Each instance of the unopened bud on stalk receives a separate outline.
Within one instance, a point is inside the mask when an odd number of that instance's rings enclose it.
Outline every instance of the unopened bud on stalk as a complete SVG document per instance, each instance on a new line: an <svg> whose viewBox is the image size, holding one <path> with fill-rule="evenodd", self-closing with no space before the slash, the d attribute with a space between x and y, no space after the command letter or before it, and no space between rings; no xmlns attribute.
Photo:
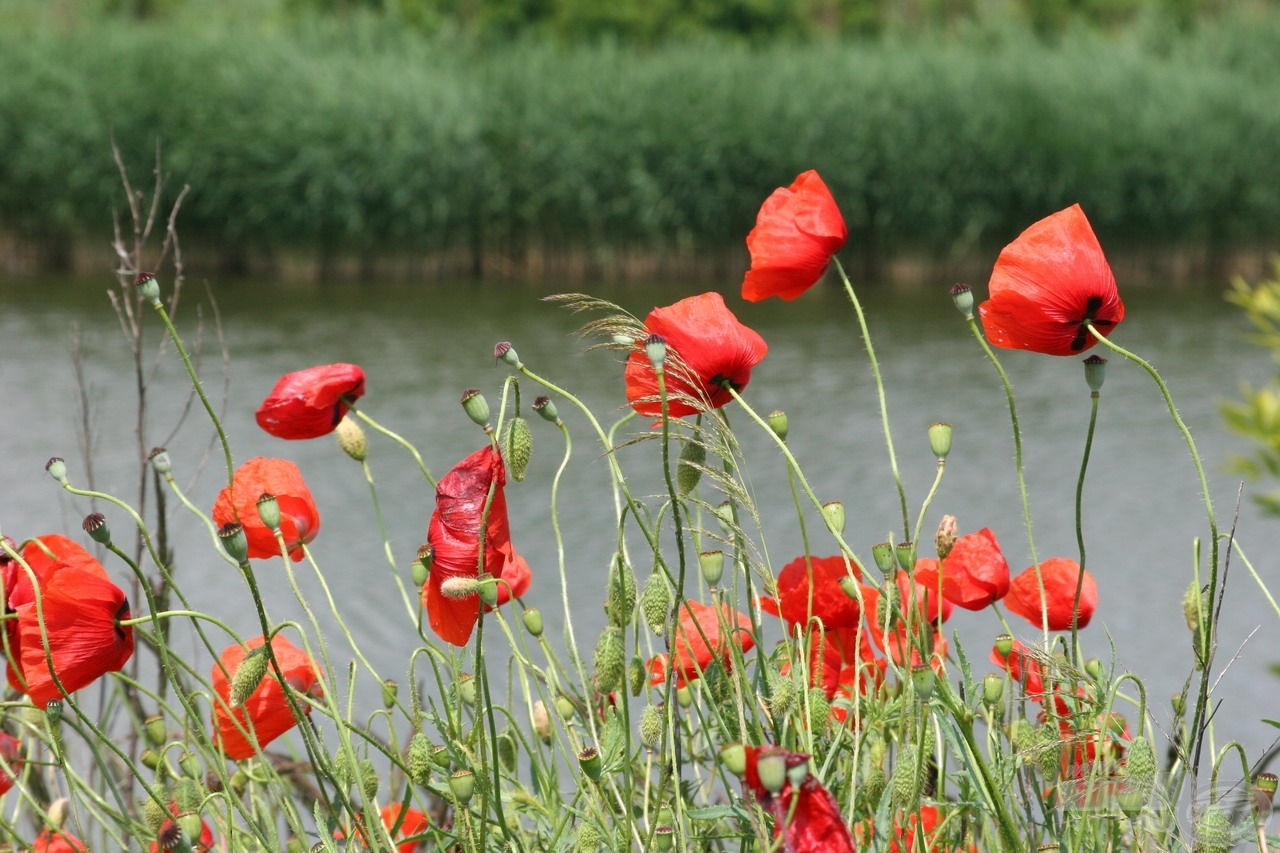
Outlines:
<svg viewBox="0 0 1280 853"><path fill-rule="evenodd" d="M82 526L85 531L94 541L104 545L111 543L111 533L105 517L102 513L92 513L85 517Z"/></svg>
<svg viewBox="0 0 1280 853"><path fill-rule="evenodd" d="M722 580L724 565L724 555L722 550L709 550L699 553L699 566L702 577L709 587L715 587Z"/></svg>
<svg viewBox="0 0 1280 853"><path fill-rule="evenodd" d="M68 485L67 471L67 467L64 460L59 457L52 457L47 462L45 466L46 472L56 481L63 485Z"/></svg>
<svg viewBox="0 0 1280 853"><path fill-rule="evenodd" d="M658 707L653 705L648 705L642 710L638 729L642 745L651 750L657 750L662 743L664 726L661 713Z"/></svg>
<svg viewBox="0 0 1280 853"><path fill-rule="evenodd" d="M1084 671L1090 678L1096 682L1100 682L1105 674L1104 668L1102 662L1097 658L1090 658L1084 662Z"/></svg>
<svg viewBox="0 0 1280 853"><path fill-rule="evenodd" d="M593 781L598 781L601 775L602 769L602 760L596 747L586 747L578 753L578 758L579 764L585 775Z"/></svg>
<svg viewBox="0 0 1280 853"><path fill-rule="evenodd" d="M929 664L918 664L913 666L910 674L913 688L916 696L922 701L927 702L932 696L935 690L937 677L935 672Z"/></svg>
<svg viewBox="0 0 1280 853"><path fill-rule="evenodd" d="M477 593L482 603L489 607L497 607L499 598L498 581L491 575L486 573L477 577L476 582L476 587Z"/></svg>
<svg viewBox="0 0 1280 853"><path fill-rule="evenodd" d="M478 687L474 674L464 673L459 678L456 684L457 693L459 698L462 703L473 708L477 703L478 699Z"/></svg>
<svg viewBox="0 0 1280 853"><path fill-rule="evenodd" d="M893 543L886 541L873 545L872 550L874 561L879 569L887 576L892 575L896 569L896 562Z"/></svg>
<svg viewBox="0 0 1280 853"><path fill-rule="evenodd" d="M144 766L153 771L158 770L162 763L161 753L154 749L149 748L143 750L138 758Z"/></svg>
<svg viewBox="0 0 1280 853"><path fill-rule="evenodd" d="M859 600L858 580L852 575L845 575L840 577L838 583L841 589L848 598L855 600Z"/></svg>
<svg viewBox="0 0 1280 853"><path fill-rule="evenodd" d="M787 782L787 769L785 756L779 753L771 752L758 757L756 770L761 784L770 793L779 793Z"/></svg>
<svg viewBox="0 0 1280 853"><path fill-rule="evenodd" d="M151 747L159 748L165 743L167 736L165 720L162 715L153 715L145 719L143 725L143 734L146 741Z"/></svg>
<svg viewBox="0 0 1280 853"><path fill-rule="evenodd" d="M477 425L483 427L489 427L490 413L488 403L479 389L467 389L463 394L460 401L468 417Z"/></svg>
<svg viewBox="0 0 1280 853"><path fill-rule="evenodd" d="M1095 354L1084 359L1085 377L1087 384L1093 394L1099 394L1105 380L1105 369L1108 359Z"/></svg>
<svg viewBox="0 0 1280 853"><path fill-rule="evenodd" d="M430 781L434 746L426 734L422 732L416 732L409 742L406 764L408 777L412 783L421 787L426 787Z"/></svg>
<svg viewBox="0 0 1280 853"><path fill-rule="evenodd" d="M973 315L974 297L968 285L957 283L951 287L949 292L958 311L967 319L971 319Z"/></svg>
<svg viewBox="0 0 1280 853"><path fill-rule="evenodd" d="M518 367L522 365L517 353L510 342L503 341L496 344L493 351L495 359L503 362L513 367Z"/></svg>
<svg viewBox="0 0 1280 853"><path fill-rule="evenodd" d="M239 708L256 690L265 676L269 662L265 645L250 650L232 675L229 693L229 704L232 709Z"/></svg>
<svg viewBox="0 0 1280 853"><path fill-rule="evenodd" d="M634 613L637 601L637 592L635 574L622 553L615 553L611 561L608 584L604 608L610 625L622 627L629 623Z"/></svg>
<svg viewBox="0 0 1280 853"><path fill-rule="evenodd" d="M685 496L693 492L702 476L702 468L706 462L706 447L695 437L683 443L677 467L677 490L679 495Z"/></svg>
<svg viewBox="0 0 1280 853"><path fill-rule="evenodd" d="M694 698L693 692L690 686L686 684L678 687L676 691L676 701L678 706L682 708L688 708L692 705Z"/></svg>
<svg viewBox="0 0 1280 853"><path fill-rule="evenodd" d="M767 422L770 428L781 440L785 442L789 433L789 420L786 412L779 410L775 410L767 415Z"/></svg>
<svg viewBox="0 0 1280 853"><path fill-rule="evenodd" d="M567 721L572 719L576 712L573 702L564 695L557 695L554 701L557 712L561 719Z"/></svg>
<svg viewBox="0 0 1280 853"><path fill-rule="evenodd" d="M158 785L151 788L151 795L143 795L140 811L144 822L152 833L157 833L169 817L169 812L163 803L168 798L163 786Z"/></svg>
<svg viewBox="0 0 1280 853"><path fill-rule="evenodd" d="M1207 807L1198 820L1195 829L1195 850L1199 853L1228 853L1234 845L1233 830L1230 817L1226 810L1216 803Z"/></svg>
<svg viewBox="0 0 1280 853"><path fill-rule="evenodd" d="M628 664L627 673L627 686L630 693L633 697L638 697L643 690L648 674L644 661L639 656L633 655Z"/></svg>
<svg viewBox="0 0 1280 853"><path fill-rule="evenodd" d="M461 769L454 772L448 780L448 785L453 796L458 803L465 806L469 803L474 793L475 779L471 769Z"/></svg>
<svg viewBox="0 0 1280 853"><path fill-rule="evenodd" d="M508 470L515 481L519 482L524 480L531 457L532 449L532 434L527 421L518 414L513 417L507 430L503 444L504 452L504 457Z"/></svg>
<svg viewBox="0 0 1280 853"><path fill-rule="evenodd" d="M1001 676L993 673L988 673L984 678L983 682L982 701L989 709L999 705L1003 699L1005 679Z"/></svg>
<svg viewBox="0 0 1280 853"><path fill-rule="evenodd" d="M899 543L895 547L895 553L898 565L904 570L909 572L914 569L915 557L915 543L908 541Z"/></svg>
<svg viewBox="0 0 1280 853"><path fill-rule="evenodd" d="M365 461L367 457L367 440L363 429L358 422L349 415L344 415L335 429L334 434L341 449L352 459L359 462Z"/></svg>
<svg viewBox="0 0 1280 853"><path fill-rule="evenodd" d="M948 423L937 422L930 425L928 429L928 437L931 451L940 461L945 459L950 452L952 441L952 425Z"/></svg>
<svg viewBox="0 0 1280 853"><path fill-rule="evenodd" d="M275 496L269 493L262 493L257 500L256 507L260 519L264 525L273 532L279 529L281 517L280 507Z"/></svg>
<svg viewBox="0 0 1280 853"><path fill-rule="evenodd" d="M559 418L557 409L554 403L549 397L543 396L539 396L534 401L532 405L533 410L541 417L545 420L554 424L559 422Z"/></svg>
<svg viewBox="0 0 1280 853"><path fill-rule="evenodd" d="M846 520L846 514L844 504L839 501L832 501L822 505L822 511L827 523L829 529L838 534L842 534L845 528Z"/></svg>
<svg viewBox="0 0 1280 853"><path fill-rule="evenodd" d="M496 738L495 747L499 763L507 772L513 772L517 769L518 751L518 745L515 737L510 731L504 731Z"/></svg>
<svg viewBox="0 0 1280 853"><path fill-rule="evenodd" d="M235 561L242 564L247 561L248 551L247 538L242 525L238 522L229 522L218 528L218 538L225 552Z"/></svg>
<svg viewBox="0 0 1280 853"><path fill-rule="evenodd" d="M545 744L550 744L552 737L552 726L548 710L543 700L538 700L533 703L532 714L532 726L539 739Z"/></svg>
<svg viewBox="0 0 1280 853"><path fill-rule="evenodd" d="M643 344L646 355L655 369L659 371L663 369L667 354L667 343L664 337L656 333L650 335L645 339Z"/></svg>
<svg viewBox="0 0 1280 853"><path fill-rule="evenodd" d="M198 807L199 801L203 794L198 781L203 775L203 769L199 759L195 753L184 750L180 755L178 761L179 766L187 778L182 782L190 783L189 787L194 787L198 792L193 808ZM179 788L182 788L181 782Z"/></svg>
<svg viewBox="0 0 1280 853"><path fill-rule="evenodd" d="M957 539L958 525L956 517L948 514L943 516L939 523L935 536L935 546L939 560L944 560L950 553Z"/></svg>
<svg viewBox="0 0 1280 853"><path fill-rule="evenodd" d="M646 623L652 632L657 635L662 635L671 609L673 597L670 584L661 570L655 570L647 580L640 600L640 607Z"/></svg>
<svg viewBox="0 0 1280 853"><path fill-rule="evenodd" d="M533 637L537 638L542 636L544 628L543 618L541 612L535 608L530 608L525 610L522 616L522 621L526 629Z"/></svg>
<svg viewBox="0 0 1280 853"><path fill-rule="evenodd" d="M615 625L608 625L602 633L596 645L594 656L594 690L601 695L607 695L622 686L626 675L625 640L622 629Z"/></svg>
<svg viewBox="0 0 1280 853"><path fill-rule="evenodd" d="M477 594L479 585L476 578L464 577L454 577L441 582L441 592L445 597L456 600L461 600Z"/></svg>
<svg viewBox="0 0 1280 853"><path fill-rule="evenodd" d="M171 460L167 451L161 447L151 449L148 458L155 472L163 476L168 475L171 471Z"/></svg>
<svg viewBox="0 0 1280 853"><path fill-rule="evenodd" d="M379 786L379 779L377 771L371 759L365 758L360 761L359 768L359 782L361 794L366 801L373 800L376 796Z"/></svg>

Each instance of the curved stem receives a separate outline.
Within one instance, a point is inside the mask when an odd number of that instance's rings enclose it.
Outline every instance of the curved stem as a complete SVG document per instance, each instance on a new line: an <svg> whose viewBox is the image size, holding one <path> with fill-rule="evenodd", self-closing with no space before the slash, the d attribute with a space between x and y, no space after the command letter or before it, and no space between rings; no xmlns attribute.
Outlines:
<svg viewBox="0 0 1280 853"><path fill-rule="evenodd" d="M1079 607L1082 591L1086 566L1086 550L1083 532L1083 491L1098 414L1100 393L1092 390L1090 415L1075 495L1075 528L1079 558L1079 571L1072 605L1071 646L1073 657L1080 664L1080 651L1078 643L1079 621Z"/></svg>

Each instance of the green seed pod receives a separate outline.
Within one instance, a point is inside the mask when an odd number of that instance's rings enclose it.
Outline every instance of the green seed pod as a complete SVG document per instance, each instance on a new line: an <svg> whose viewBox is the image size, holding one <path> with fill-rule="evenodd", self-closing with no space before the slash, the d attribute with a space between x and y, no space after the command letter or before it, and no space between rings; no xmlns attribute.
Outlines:
<svg viewBox="0 0 1280 853"><path fill-rule="evenodd" d="M787 770L786 757L778 751L772 751L757 756L757 774L761 784L768 792L776 794L781 791L787 782Z"/></svg>
<svg viewBox="0 0 1280 853"><path fill-rule="evenodd" d="M468 769L461 769L454 772L448 780L448 785L453 796L459 804L464 805L469 803L474 793L476 781L473 772Z"/></svg>
<svg viewBox="0 0 1280 853"><path fill-rule="evenodd" d="M229 522L219 528L217 534L220 543L227 554L238 563L246 563L248 554L248 545L247 538L242 525L238 522Z"/></svg>
<svg viewBox="0 0 1280 853"><path fill-rule="evenodd" d="M651 750L658 750L663 740L664 724L661 713L658 707L653 705L648 705L642 710L638 729L642 745Z"/></svg>
<svg viewBox="0 0 1280 853"><path fill-rule="evenodd" d="M463 673L458 679L456 683L457 693L459 698L462 703L470 707L475 707L478 701L478 685L474 675L467 673Z"/></svg>
<svg viewBox="0 0 1280 853"><path fill-rule="evenodd" d="M659 570L655 570L647 580L641 595L640 606L645 622L654 634L660 635L664 633L673 602L673 596L670 584L664 574Z"/></svg>
<svg viewBox="0 0 1280 853"><path fill-rule="evenodd" d="M266 674L269 663L267 647L263 645L251 650L239 664L232 676L229 694L229 703L232 709L239 708L258 688Z"/></svg>
<svg viewBox="0 0 1280 853"><path fill-rule="evenodd" d="M511 420L503 443L505 459L507 468L514 480L523 482L531 456L532 448L532 435L527 421L521 415L517 415Z"/></svg>
<svg viewBox="0 0 1280 853"><path fill-rule="evenodd" d="M872 545L872 552L874 561L879 569L887 576L891 576L895 573L897 569L893 543L886 541Z"/></svg>
<svg viewBox="0 0 1280 853"><path fill-rule="evenodd" d="M952 286L949 291L955 306L960 313L967 319L973 318L974 298L971 289L966 284L958 284Z"/></svg>
<svg viewBox="0 0 1280 853"><path fill-rule="evenodd" d="M611 626L624 627L630 622L635 610L637 599L637 586L635 576L630 566L621 554L615 554L611 565L608 588L604 608Z"/></svg>
<svg viewBox="0 0 1280 853"><path fill-rule="evenodd" d="M594 690L601 695L606 695L622 687L626 674L625 639L621 627L609 624L602 633L595 648L594 659Z"/></svg>
<svg viewBox="0 0 1280 853"><path fill-rule="evenodd" d="M680 496L686 496L693 492L699 482L702 475L702 468L706 462L706 448L695 436L683 444L677 468L677 491Z"/></svg>
<svg viewBox="0 0 1280 853"><path fill-rule="evenodd" d="M709 550L699 553L699 568L703 579L709 587L715 587L723 577L724 563L724 555L722 550Z"/></svg>
<svg viewBox="0 0 1280 853"><path fill-rule="evenodd" d="M784 411L776 410L769 413L766 420L770 428L782 441L786 441L789 431L789 420L787 415Z"/></svg>
<svg viewBox="0 0 1280 853"><path fill-rule="evenodd" d="M490 409L487 401L479 389L467 389L463 394L460 401L463 408L468 417L477 425L483 427L489 427Z"/></svg>
<svg viewBox="0 0 1280 853"><path fill-rule="evenodd" d="M1085 375L1087 385L1093 394L1099 394L1105 380L1105 369L1108 359L1095 354L1084 359Z"/></svg>
<svg viewBox="0 0 1280 853"><path fill-rule="evenodd" d="M257 500L256 507L259 518L267 529L274 531L278 530L281 522L281 513L278 501L274 495L269 493L262 493Z"/></svg>
<svg viewBox="0 0 1280 853"><path fill-rule="evenodd" d="M554 701L557 712L561 719L567 721L573 718L576 714L576 710L573 702L563 695L557 695Z"/></svg>
<svg viewBox="0 0 1280 853"><path fill-rule="evenodd" d="M846 512L843 502L837 501L832 501L822 505L822 512L827 522L828 528L838 533L843 534L846 524Z"/></svg>
<svg viewBox="0 0 1280 853"><path fill-rule="evenodd" d="M602 760L598 750L594 747L584 747L578 754L578 759L580 767L589 780L596 781L600 779L602 771Z"/></svg>
<svg viewBox="0 0 1280 853"><path fill-rule="evenodd" d="M946 459L951 449L952 435L952 425L948 423L932 423L928 428L928 436L931 452L940 460Z"/></svg>
<svg viewBox="0 0 1280 853"><path fill-rule="evenodd" d="M416 732L411 739L408 746L406 764L408 776L412 783L421 787L427 787L430 781L432 767L434 763L433 754L435 748L426 734L422 732Z"/></svg>
<svg viewBox="0 0 1280 853"><path fill-rule="evenodd" d="M52 457L47 462L45 468L46 472L56 481L64 485L68 484L67 471L67 467L64 460L59 457Z"/></svg>
<svg viewBox="0 0 1280 853"><path fill-rule="evenodd" d="M111 533L105 517L102 513L91 513L83 519L82 527L96 543L105 544L111 543Z"/></svg>

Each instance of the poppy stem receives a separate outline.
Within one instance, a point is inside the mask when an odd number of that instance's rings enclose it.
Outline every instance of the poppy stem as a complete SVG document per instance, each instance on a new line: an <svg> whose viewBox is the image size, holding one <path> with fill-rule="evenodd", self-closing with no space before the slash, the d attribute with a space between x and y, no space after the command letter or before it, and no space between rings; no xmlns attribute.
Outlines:
<svg viewBox="0 0 1280 853"><path fill-rule="evenodd" d="M1075 496L1075 527L1079 558L1079 572L1072 606L1071 639L1071 647L1074 660L1078 666L1081 660L1081 651L1078 644L1079 622L1079 605L1082 594L1086 565L1086 550L1083 531L1083 514L1082 505L1084 483L1090 457L1099 408L1100 392L1094 389L1091 393L1091 404L1090 415Z"/></svg>
<svg viewBox="0 0 1280 853"><path fill-rule="evenodd" d="M436 486L437 482L430 472L417 449L408 441L398 434L388 429L372 419L362 411L353 406L348 410L354 413L357 417L372 429L399 444L410 452L424 476L433 488Z"/></svg>

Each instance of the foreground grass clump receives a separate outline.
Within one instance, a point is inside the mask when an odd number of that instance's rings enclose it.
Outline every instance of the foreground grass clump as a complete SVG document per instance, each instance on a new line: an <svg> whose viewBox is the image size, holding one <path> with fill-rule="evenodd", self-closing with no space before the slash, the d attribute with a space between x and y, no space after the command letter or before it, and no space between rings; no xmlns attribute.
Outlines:
<svg viewBox="0 0 1280 853"><path fill-rule="evenodd" d="M815 494L804 468L841 462L794 457L787 414L752 408L752 372L768 355L768 342L738 319L722 293L702 293L638 316L584 294L558 298L590 317L583 331L619 355L626 416L609 424L505 340L493 352L508 374L495 390L465 389L460 408L476 427L474 451L446 466L373 418L364 370L349 362L306 366L280 377L255 412L259 427L283 441L338 440L335 460L366 481L386 563L359 569L398 587L405 608L385 617L414 647L394 671L379 671L367 656L370 639L329 585L312 549L327 508L308 489L306 471L284 456L239 459L174 315L181 285L126 267L116 299L126 329L157 324L191 380L194 407L208 415L224 486L210 507L190 500L181 481L187 461L151 451L142 500L82 488L74 462L50 459L47 472L72 500L102 507L85 518L83 538L52 533L2 540L9 686L0 736L0 769L11 807L0 819L5 843L42 850L795 850L1227 850L1242 839L1264 851L1276 779L1238 744L1214 740L1212 683L1222 669L1216 642L1227 549L1248 565L1239 543L1219 529L1200 458L1159 373L1121 345L1126 305L1081 205L1038 218L998 255L984 301L962 284L951 289L959 334L971 335L1006 392L1024 530L965 529L930 510L952 448L952 426L939 421L910 441L928 445L937 473L923 497L906 491L868 317L838 258L850 230L825 180L811 170L768 196L747 239L752 260L740 297L799 299L831 268L846 291L874 379L894 491L861 499L887 502L896 528L878 544L846 541L846 505ZM1168 729L1156 723L1140 675L1114 672L1090 624L1106 582L1088 569L1082 497L1107 363L1103 351L1149 373L1186 443L1203 492L1204 530L1186 533L1196 558L1184 601L1189 675ZM1039 553L1026 482L1017 402L996 352L999 348L1083 359L1091 410L1077 489L1075 553ZM412 555L393 553L368 456L401 453L434 501L424 544ZM227 600L194 602L183 591L164 510L141 515L161 498L200 521L208 551L226 563ZM762 517L753 504L739 436L758 431L783 460L796 515ZM595 529L559 512L560 477L582 444L600 462L599 501L614 508L615 527ZM613 545L600 629L585 634L575 546L601 536ZM545 500L555 550L540 554L512 535L508 503ZM946 626L955 607L996 613L1007 631L996 638L963 637ZM558 589L563 605L562 644L550 641L547 615L525 603L534 586ZM527 476L534 444L563 458L548 483ZM798 531L804 550L773 562L768 538ZM293 602L271 601L259 591L266 572L285 576ZM246 600L257 625L245 634L227 623ZM656 495L635 487L652 472ZM1247 791L1219 782L1244 775ZM1008 546L1025 535L1025 556Z"/></svg>

